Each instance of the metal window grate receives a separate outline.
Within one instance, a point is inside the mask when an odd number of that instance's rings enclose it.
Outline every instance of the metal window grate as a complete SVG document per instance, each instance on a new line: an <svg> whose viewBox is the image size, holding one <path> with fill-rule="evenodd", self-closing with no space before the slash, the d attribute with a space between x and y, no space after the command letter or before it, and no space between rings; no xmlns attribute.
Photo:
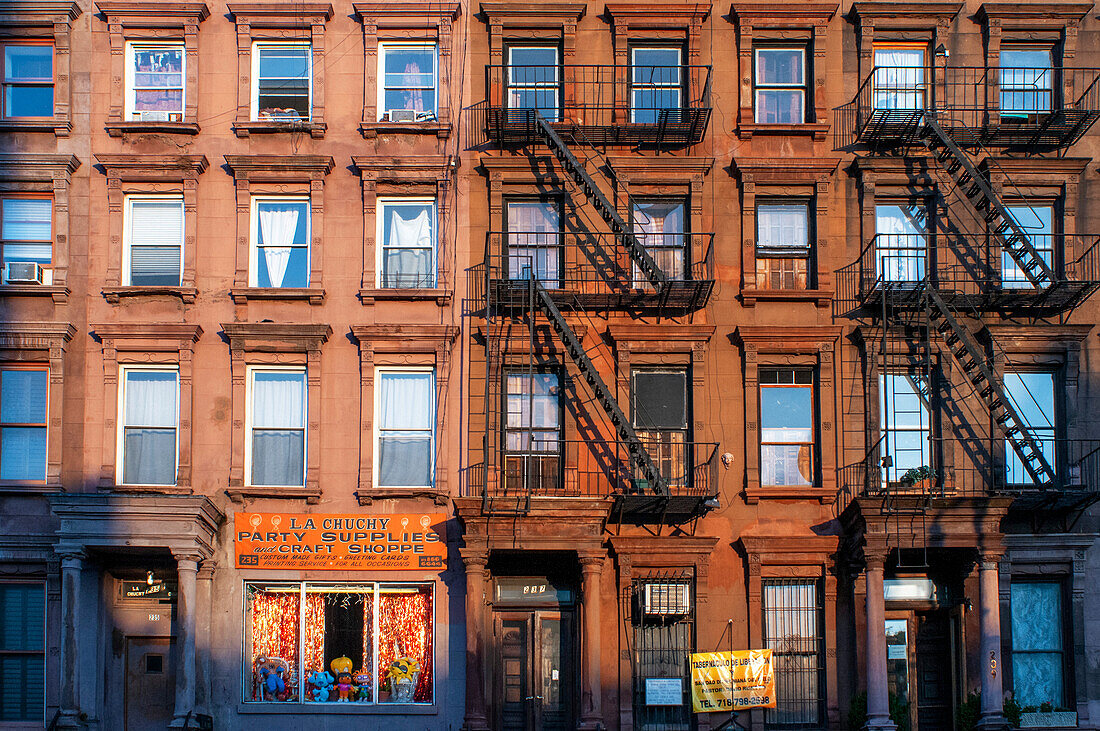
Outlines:
<svg viewBox="0 0 1100 731"><path fill-rule="evenodd" d="M634 728L640 731L691 731L693 724L690 702L689 654L694 651L694 594L690 572L675 571L658 573L633 580L631 588L629 614L633 623L633 644L631 656L633 666ZM646 680L679 678L684 692L683 703L677 706L651 706L646 704Z"/></svg>
<svg viewBox="0 0 1100 731"><path fill-rule="evenodd" d="M777 707L766 711L765 722L769 728L782 729L821 728L825 722L824 695L824 671L823 612L819 582L815 580L764 580L763 587L764 634L765 647L772 649L776 681Z"/></svg>

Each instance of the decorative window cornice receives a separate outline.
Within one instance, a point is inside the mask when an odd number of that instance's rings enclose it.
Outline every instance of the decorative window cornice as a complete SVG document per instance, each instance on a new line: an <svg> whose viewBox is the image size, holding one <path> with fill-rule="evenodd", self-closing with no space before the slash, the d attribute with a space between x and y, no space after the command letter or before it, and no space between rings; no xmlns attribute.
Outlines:
<svg viewBox="0 0 1100 731"><path fill-rule="evenodd" d="M833 3L812 4L808 3L786 6L778 5L774 3L737 3L731 6L730 13L741 27L782 28L813 26L829 22L835 14L839 4Z"/></svg>
<svg viewBox="0 0 1100 731"><path fill-rule="evenodd" d="M225 155L224 158L235 179L251 181L320 180L330 173L334 166L334 161L331 156L313 155Z"/></svg>
<svg viewBox="0 0 1100 731"><path fill-rule="evenodd" d="M7 0L0 8L0 26L48 27L58 23L69 23L81 15L82 11L78 3L74 2L43 0L32 1L26 0Z"/></svg>
<svg viewBox="0 0 1100 731"><path fill-rule="evenodd" d="M144 155L122 154L97 154L94 159L104 168L107 179L138 180L194 179L208 168L208 161L205 155Z"/></svg>
<svg viewBox="0 0 1100 731"><path fill-rule="evenodd" d="M587 8L586 3L558 3L548 6L524 2L494 2L480 2L480 11L488 20L491 25L501 25L525 27L559 27L578 22L584 15Z"/></svg>
<svg viewBox="0 0 1100 731"><path fill-rule="evenodd" d="M810 182L823 178L831 177L836 171L841 159L829 157L807 158L751 158L739 157L732 160L732 168L743 181L762 183L803 181Z"/></svg>
<svg viewBox="0 0 1100 731"><path fill-rule="evenodd" d="M201 326L195 325L164 323L106 323L91 325L92 332L102 342L105 349L110 348L127 351L157 352L186 350L199 340L203 332Z"/></svg>
<svg viewBox="0 0 1100 731"><path fill-rule="evenodd" d="M246 23L252 27L281 28L291 25L297 27L305 23L326 22L332 18L334 8L328 3L294 2L290 3L232 3L227 6L230 15L237 24Z"/></svg>
<svg viewBox="0 0 1100 731"><path fill-rule="evenodd" d="M223 323L222 328L230 343L230 349L236 351L254 351L284 353L290 352L305 353L319 350L332 333L332 328L326 324L254 323Z"/></svg>
<svg viewBox="0 0 1100 731"><path fill-rule="evenodd" d="M455 161L453 157L448 155L423 155L421 156L353 156L352 160L362 179L383 182L403 183L410 182L432 184L448 180L454 171Z"/></svg>
<svg viewBox="0 0 1100 731"><path fill-rule="evenodd" d="M710 6L706 4L676 5L661 3L614 2L605 4L605 11L615 25L625 25L631 28L674 28L702 24L710 14Z"/></svg>
<svg viewBox="0 0 1100 731"><path fill-rule="evenodd" d="M119 1L103 0L96 3L97 9L105 16L110 24L119 24L129 28L174 28L201 22L209 16L209 10L205 2L173 2L169 0L123 0Z"/></svg>
<svg viewBox="0 0 1100 731"><path fill-rule="evenodd" d="M9 180L47 182L60 178L67 181L75 170L81 165L76 155L50 154L0 153L0 180Z"/></svg>
<svg viewBox="0 0 1100 731"><path fill-rule="evenodd" d="M352 326L351 331L354 338L360 345L361 350L377 353L396 353L435 352L442 348L449 348L458 337L458 328L450 325L419 325L370 325Z"/></svg>
<svg viewBox="0 0 1100 731"><path fill-rule="evenodd" d="M361 23L370 24L378 28L421 29L430 24L435 25L444 20L453 21L461 15L461 4L457 2L429 2L412 0L404 2L356 2L352 4L354 14Z"/></svg>
<svg viewBox="0 0 1100 731"><path fill-rule="evenodd" d="M690 182L694 180L700 180L712 170L715 158L707 157L662 157L656 158L636 156L608 156L608 160L619 177L628 183L649 183Z"/></svg>
<svg viewBox="0 0 1100 731"><path fill-rule="evenodd" d="M55 348L61 351L76 333L75 327L67 323L20 321L22 322L8 321L0 324L0 350L50 350Z"/></svg>
<svg viewBox="0 0 1100 731"><path fill-rule="evenodd" d="M1093 3L1071 3L1049 2L1040 4L987 2L982 4L975 15L975 19L986 24L999 22L1003 28L1064 27L1068 24L1076 25L1085 18L1094 7Z"/></svg>
<svg viewBox="0 0 1100 731"><path fill-rule="evenodd" d="M854 2L850 13L862 25L872 25L878 27L924 27L936 25L946 25L962 10L963 2L891 2L887 1L872 2Z"/></svg>

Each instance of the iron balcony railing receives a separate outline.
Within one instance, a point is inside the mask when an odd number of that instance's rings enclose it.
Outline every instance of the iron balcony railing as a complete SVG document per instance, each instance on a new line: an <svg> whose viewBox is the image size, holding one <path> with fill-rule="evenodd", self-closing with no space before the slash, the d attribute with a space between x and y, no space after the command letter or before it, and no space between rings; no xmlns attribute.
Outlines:
<svg viewBox="0 0 1100 731"><path fill-rule="evenodd" d="M904 454L889 454L882 438L868 452L864 459L841 468L838 475L838 513L843 511L856 497L882 498L888 507L892 500L964 497L1012 496L1029 506L1085 504L1100 500L1100 440L1070 439L1032 435L1034 440L1054 470L1055 480L1037 484L1024 468L1019 458L1003 438L957 439L925 438L919 453L914 449ZM932 476L911 480L904 479L910 467L928 467Z"/></svg>
<svg viewBox="0 0 1100 731"><path fill-rule="evenodd" d="M667 66L631 65L520 65L498 64L486 66L488 100L474 106L472 118L486 141L499 143L530 144L539 140L534 124L535 114L542 114L563 137L581 137L590 144L676 146L695 144L702 140L711 114L710 66Z"/></svg>
<svg viewBox="0 0 1100 731"><path fill-rule="evenodd" d="M836 110L835 131L838 148L861 144L872 148L896 146L919 142L924 116L932 115L959 145L982 144L1011 147L1020 146L1063 147L1074 143L1100 116L1100 69L1061 68L903 67L876 66L863 81L852 101Z"/></svg>
<svg viewBox="0 0 1100 731"><path fill-rule="evenodd" d="M923 308L922 289L932 286L948 304L961 309L1039 314L1050 314L1073 309L1100 287L1100 235L1045 234L1032 236L1032 244L1056 274L1054 282L1044 287L1036 287L1030 283L1015 261L988 237L953 232L922 234L877 234L862 250L858 259L837 271L837 313L844 315L873 315L884 304L889 308Z"/></svg>
<svg viewBox="0 0 1100 731"><path fill-rule="evenodd" d="M583 231L551 232L496 231L488 233L484 265L475 269L470 286L476 297L487 303L486 295L497 307L526 307L530 305L529 279L532 274L556 300L567 301L571 307L598 309L656 307L689 310L704 306L714 287L713 233L637 233L637 238L670 280L660 293L649 282L612 234Z"/></svg>
<svg viewBox="0 0 1100 731"><path fill-rule="evenodd" d="M520 440L525 449L505 449L490 458L490 462L473 467L465 486L467 496L485 497L580 497L597 498L653 494L652 488L638 473L626 442L605 440L561 440L545 436L541 439ZM703 499L717 495L717 444L666 439L642 439L642 443L665 478L669 497L687 497Z"/></svg>

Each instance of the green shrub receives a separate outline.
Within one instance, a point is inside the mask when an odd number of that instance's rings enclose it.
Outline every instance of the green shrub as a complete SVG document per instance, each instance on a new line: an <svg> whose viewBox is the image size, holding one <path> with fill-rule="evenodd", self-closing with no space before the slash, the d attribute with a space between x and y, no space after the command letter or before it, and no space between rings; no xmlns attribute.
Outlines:
<svg viewBox="0 0 1100 731"><path fill-rule="evenodd" d="M981 696L980 692L972 692L968 694L966 701L959 706L956 713L956 729L959 731L974 731L981 717Z"/></svg>

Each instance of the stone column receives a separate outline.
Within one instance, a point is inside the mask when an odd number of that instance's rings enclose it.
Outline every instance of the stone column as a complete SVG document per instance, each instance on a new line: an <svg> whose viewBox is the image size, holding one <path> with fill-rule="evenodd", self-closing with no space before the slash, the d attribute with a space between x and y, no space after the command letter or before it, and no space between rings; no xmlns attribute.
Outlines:
<svg viewBox="0 0 1100 731"><path fill-rule="evenodd" d="M482 653L489 651L484 641L483 620L485 601L487 553L476 549L462 548L460 552L464 562L466 574L466 710L463 728L467 731L487 731L489 727L487 719L483 686Z"/></svg>
<svg viewBox="0 0 1100 731"><path fill-rule="evenodd" d="M174 717L169 727L182 728L194 711L196 695L196 661L195 644L197 596L196 583L199 562L202 557L196 554L181 553L176 555L178 584L177 597L177 661Z"/></svg>
<svg viewBox="0 0 1100 731"><path fill-rule="evenodd" d="M196 698L195 705L196 711L206 714L211 714L211 663L212 645L211 636L212 586L216 563L210 560L205 560L200 563L197 578L196 643Z"/></svg>
<svg viewBox="0 0 1100 731"><path fill-rule="evenodd" d="M1000 555L983 552L979 569L980 641L981 702L981 718L977 725L979 729L999 731L1008 727L1003 714L1003 699L1002 676L1000 620L999 575L998 567Z"/></svg>
<svg viewBox="0 0 1100 731"><path fill-rule="evenodd" d="M601 552L585 552L578 554L582 572L582 593L584 614L583 621L583 637L584 657L586 662L582 661L582 696L580 729L596 729L604 727L602 711L601 654L600 624L601 620L601 580L605 553Z"/></svg>
<svg viewBox="0 0 1100 731"><path fill-rule="evenodd" d="M885 553L866 553L866 646L867 722L864 728L870 731L894 731L896 727L889 714L889 697L887 679L885 623L884 572Z"/></svg>
<svg viewBox="0 0 1100 731"><path fill-rule="evenodd" d="M74 729L83 728L80 709L79 677L81 664L78 657L78 647L80 630L81 576L85 554L81 548L58 548L57 552L61 559L62 592L61 611L61 668L60 711L57 727L61 729Z"/></svg>

